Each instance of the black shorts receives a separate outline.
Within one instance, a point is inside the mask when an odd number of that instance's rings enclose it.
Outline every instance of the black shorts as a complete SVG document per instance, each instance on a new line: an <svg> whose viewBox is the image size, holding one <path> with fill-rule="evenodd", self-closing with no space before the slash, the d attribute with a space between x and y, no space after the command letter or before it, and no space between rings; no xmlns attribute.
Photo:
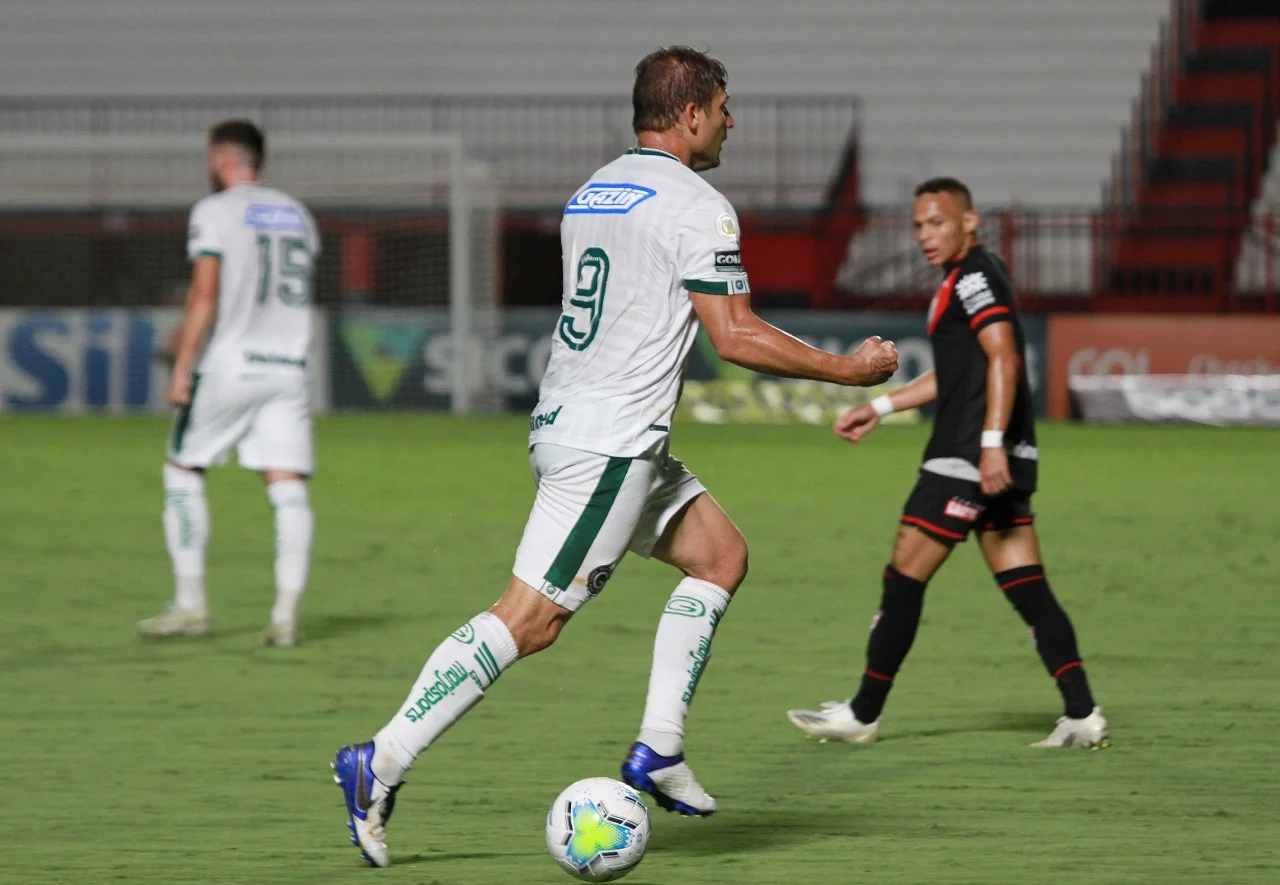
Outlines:
<svg viewBox="0 0 1280 885"><path fill-rule="evenodd" d="M1014 488L994 498L983 495L978 482L955 478L921 470L916 483L904 507L901 523L913 526L944 543L964 542L971 530L979 532L1001 530L1034 523L1030 493Z"/></svg>

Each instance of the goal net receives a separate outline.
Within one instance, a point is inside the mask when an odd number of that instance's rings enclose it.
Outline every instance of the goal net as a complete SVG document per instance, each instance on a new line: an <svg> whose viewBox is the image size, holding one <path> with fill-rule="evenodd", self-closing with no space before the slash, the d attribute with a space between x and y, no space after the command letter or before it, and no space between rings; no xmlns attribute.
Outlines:
<svg viewBox="0 0 1280 885"><path fill-rule="evenodd" d="M445 405L460 413L498 409L501 395L484 362L497 333L500 254L500 194L487 166L469 157L459 134L421 133L369 135L269 134L263 182L300 198L315 213L324 245L317 269L312 303L330 311L334 343L347 345L330 370L334 386L359 391L347 404L360 406ZM103 133L92 135L0 135L0 233L22 265L20 285L6 280L18 303L46 306L137 307L179 304L185 276L185 212L208 191L205 145L201 135ZM429 343L437 376L431 382L421 366Z"/></svg>

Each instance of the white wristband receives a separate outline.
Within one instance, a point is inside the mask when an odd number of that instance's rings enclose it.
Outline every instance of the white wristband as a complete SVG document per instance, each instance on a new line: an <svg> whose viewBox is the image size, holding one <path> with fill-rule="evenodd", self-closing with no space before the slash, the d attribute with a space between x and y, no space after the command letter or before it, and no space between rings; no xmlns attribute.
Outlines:
<svg viewBox="0 0 1280 885"><path fill-rule="evenodd" d="M869 403L877 415L881 418L895 411L890 395L885 394L874 399Z"/></svg>
<svg viewBox="0 0 1280 885"><path fill-rule="evenodd" d="M981 434L981 440L980 444L981 448L1004 448L1004 431L996 430L983 430Z"/></svg>

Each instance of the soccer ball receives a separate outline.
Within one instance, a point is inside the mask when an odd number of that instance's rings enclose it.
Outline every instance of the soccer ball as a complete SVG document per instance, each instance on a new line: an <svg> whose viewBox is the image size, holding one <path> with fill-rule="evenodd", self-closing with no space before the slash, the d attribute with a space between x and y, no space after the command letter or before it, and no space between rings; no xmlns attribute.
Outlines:
<svg viewBox="0 0 1280 885"><path fill-rule="evenodd" d="M590 882L605 882L620 878L639 864L644 855L650 832L650 822L646 808L635 791L621 782L605 777L582 779L567 787L555 800L548 813L545 833L548 850L559 865L577 879Z"/></svg>

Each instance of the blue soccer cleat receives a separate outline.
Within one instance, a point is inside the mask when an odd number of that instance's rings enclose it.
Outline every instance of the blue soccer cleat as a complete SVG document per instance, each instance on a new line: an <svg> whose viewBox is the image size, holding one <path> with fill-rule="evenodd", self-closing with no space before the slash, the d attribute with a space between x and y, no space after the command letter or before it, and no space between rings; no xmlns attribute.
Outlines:
<svg viewBox="0 0 1280 885"><path fill-rule="evenodd" d="M396 794L400 786L388 787L375 778L371 766L374 753L374 742L366 742L340 748L331 764L335 782L342 788L348 814L348 824L352 843L361 849L363 858L373 867L389 867L390 859L385 840L385 828L394 810Z"/></svg>
<svg viewBox="0 0 1280 885"><path fill-rule="evenodd" d="M688 816L708 816L716 812L716 802L697 781L682 754L666 757L658 754L645 743L634 743L621 767L622 780L634 789L650 794L661 808Z"/></svg>

